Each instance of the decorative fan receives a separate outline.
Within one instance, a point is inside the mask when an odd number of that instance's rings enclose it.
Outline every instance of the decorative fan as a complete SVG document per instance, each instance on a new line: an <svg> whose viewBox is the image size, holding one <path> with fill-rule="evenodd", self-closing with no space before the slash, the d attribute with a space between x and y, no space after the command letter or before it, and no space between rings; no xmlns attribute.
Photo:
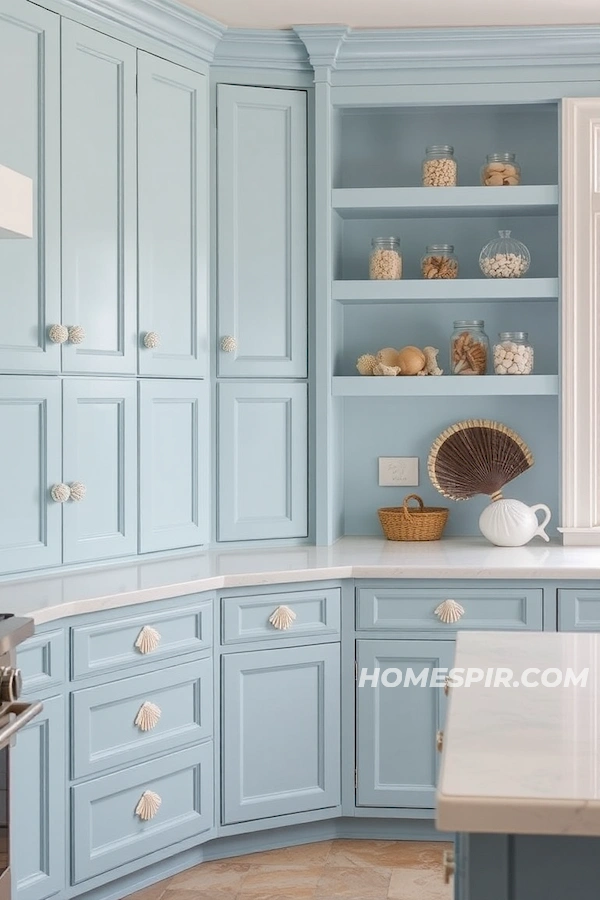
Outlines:
<svg viewBox="0 0 600 900"><path fill-rule="evenodd" d="M444 496L458 501L468 499L478 494L487 494L494 500L500 500L502 487L533 466L533 455L519 435L501 423L485 420L468 420L456 424L445 430L433 443L428 459L428 472L433 485Z"/></svg>

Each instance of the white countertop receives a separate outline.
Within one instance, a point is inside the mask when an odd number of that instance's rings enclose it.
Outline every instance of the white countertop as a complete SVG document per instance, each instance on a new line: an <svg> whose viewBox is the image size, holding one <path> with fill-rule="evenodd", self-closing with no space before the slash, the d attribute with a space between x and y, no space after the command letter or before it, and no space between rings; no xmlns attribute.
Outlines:
<svg viewBox="0 0 600 900"><path fill-rule="evenodd" d="M375 537L344 537L331 546L302 546L274 549L217 550L197 552L163 561L138 561L125 565L109 565L49 576L10 580L0 583L0 611L32 616L38 624L72 615L224 588L348 578L435 579L600 579L600 553L596 548L564 547L557 543L543 544L537 541L522 548L501 548L490 545L484 538L450 538L438 542L398 543Z"/></svg>
<svg viewBox="0 0 600 900"><path fill-rule="evenodd" d="M437 825L443 831L600 836L600 634L543 633L461 632L458 637L455 667L511 667L517 681L525 668L553 669L571 667L577 674L589 666L588 686L526 687L487 687L483 684L451 688L438 793ZM527 676L539 681L540 675Z"/></svg>

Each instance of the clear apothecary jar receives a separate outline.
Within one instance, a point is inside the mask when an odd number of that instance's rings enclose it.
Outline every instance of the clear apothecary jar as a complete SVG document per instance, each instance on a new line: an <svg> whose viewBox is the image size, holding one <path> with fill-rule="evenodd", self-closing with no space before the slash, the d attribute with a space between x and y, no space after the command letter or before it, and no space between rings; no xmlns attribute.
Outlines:
<svg viewBox="0 0 600 900"><path fill-rule="evenodd" d="M485 333L483 320L456 320L454 324L454 328L450 342L450 361L451 375L486 375L489 353L489 339Z"/></svg>
<svg viewBox="0 0 600 900"><path fill-rule="evenodd" d="M521 184L521 168L517 162L515 153L493 153L487 155L485 163L481 170L481 184L484 186L512 186Z"/></svg>
<svg viewBox="0 0 600 900"><path fill-rule="evenodd" d="M376 237L372 239L372 248L369 263L369 276L371 280L396 280L402 278L402 258L400 250L400 242L398 237Z"/></svg>
<svg viewBox="0 0 600 900"><path fill-rule="evenodd" d="M422 163L422 182L423 186L456 186L457 182L457 163L454 157L454 148L450 145L433 145L426 148L426 156Z"/></svg>
<svg viewBox="0 0 600 900"><path fill-rule="evenodd" d="M422 277L426 279L453 279L458 277L458 261L454 253L454 246L449 244L431 244L426 247L425 255L421 261L421 269Z"/></svg>
<svg viewBox="0 0 600 900"><path fill-rule="evenodd" d="M498 237L493 239L484 246L480 254L479 261L480 269L487 278L520 278L528 272L531 260L529 251L525 244L511 236L511 230L502 230L498 232Z"/></svg>
<svg viewBox="0 0 600 900"><path fill-rule="evenodd" d="M526 332L501 332L498 336L498 340L493 349L494 372L498 375L527 375L532 373L534 361L534 350L530 343Z"/></svg>

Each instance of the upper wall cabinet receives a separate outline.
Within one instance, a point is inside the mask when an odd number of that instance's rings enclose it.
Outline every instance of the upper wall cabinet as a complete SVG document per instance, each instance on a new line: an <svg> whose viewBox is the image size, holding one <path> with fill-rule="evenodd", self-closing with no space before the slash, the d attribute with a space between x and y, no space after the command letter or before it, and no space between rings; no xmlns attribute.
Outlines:
<svg viewBox="0 0 600 900"><path fill-rule="evenodd" d="M34 190L34 239L0 240L0 314L2 318L2 332L0 336L0 372L57 372L60 367L60 347L48 340L48 326L60 320L60 125L60 27L59 16L21 0L2 0L0 14L0 162L32 178Z"/></svg>
<svg viewBox="0 0 600 900"><path fill-rule="evenodd" d="M136 49L65 19L62 24L62 242L63 322L69 329L69 338L63 345L63 368L64 372L136 373Z"/></svg>
<svg viewBox="0 0 600 900"><path fill-rule="evenodd" d="M219 333L218 372L220 376L251 377L307 377L307 160L306 93L301 91L218 85L217 189L218 193L218 326Z"/></svg>
<svg viewBox="0 0 600 900"><path fill-rule="evenodd" d="M138 55L138 143L139 371L141 375L201 377L206 375L207 343L207 187L208 171L207 140L207 80L204 76L140 51Z"/></svg>

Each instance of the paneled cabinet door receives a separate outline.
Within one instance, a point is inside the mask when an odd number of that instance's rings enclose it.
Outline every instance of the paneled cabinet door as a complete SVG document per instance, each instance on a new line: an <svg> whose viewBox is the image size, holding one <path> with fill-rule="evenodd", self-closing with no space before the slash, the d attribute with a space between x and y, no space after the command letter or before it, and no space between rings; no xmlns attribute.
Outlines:
<svg viewBox="0 0 600 900"><path fill-rule="evenodd" d="M218 375L239 377L305 377L307 373L307 160L306 93L302 91L259 88L233 85L218 85L217 194L218 220L218 317L219 343L227 336L235 340L218 352Z"/></svg>
<svg viewBox="0 0 600 900"><path fill-rule="evenodd" d="M61 387L59 378L8 376L0 379L0 470L3 474L2 499L0 505L0 573L58 565L61 561L61 503L53 501L50 491L53 485L61 482Z"/></svg>
<svg viewBox="0 0 600 900"><path fill-rule="evenodd" d="M208 460L209 446L208 383L200 381L144 380L139 382L140 450L140 495L139 504L140 514L139 553L201 545L208 540Z"/></svg>
<svg viewBox="0 0 600 900"><path fill-rule="evenodd" d="M12 895L15 900L45 900L51 896L64 897L68 851L66 846L65 805L66 790L64 697L56 696L43 701L44 710L17 735L15 751L11 753L11 770L10 774Z"/></svg>
<svg viewBox="0 0 600 900"><path fill-rule="evenodd" d="M218 423L219 446L218 469L218 540L223 541L300 537L307 536L307 388L306 384L266 383L232 383L218 384Z"/></svg>
<svg viewBox="0 0 600 900"><path fill-rule="evenodd" d="M137 553L137 387L134 379L73 379L63 380L63 480L71 486L71 497L63 506L63 557L65 563L124 556Z"/></svg>
<svg viewBox="0 0 600 900"><path fill-rule="evenodd" d="M136 373L136 332L136 49L69 20L62 19L62 272L63 322L70 330L70 337L63 345L63 372Z"/></svg>
<svg viewBox="0 0 600 900"><path fill-rule="evenodd" d="M0 240L0 315L2 323L0 338L0 371L58 372L60 368L60 345L49 340L47 328L60 320L60 30L59 16L21 0L1 0L0 10L0 163L33 178L34 216L33 239Z"/></svg>
<svg viewBox="0 0 600 900"><path fill-rule="evenodd" d="M436 786L440 755L436 747L436 732L444 727L445 701L443 687L429 687L431 671L435 668L452 668L455 643L450 641L374 640L357 641L358 661L356 742L357 752L357 806L434 809ZM425 669L427 677L425 687L419 683L405 686L406 674L410 668L416 680ZM379 677L376 687L368 680L361 683L361 674L364 669L369 676L379 669ZM402 683L393 686L398 679L397 670L402 673Z"/></svg>
<svg viewBox="0 0 600 900"><path fill-rule="evenodd" d="M222 660L223 782L223 823L228 824L337 806L340 802L340 656L338 643L297 648L268 650L225 655Z"/></svg>
<svg viewBox="0 0 600 900"><path fill-rule="evenodd" d="M207 373L207 234L208 196L207 77L138 50L138 134L139 372L143 375L201 377Z"/></svg>

